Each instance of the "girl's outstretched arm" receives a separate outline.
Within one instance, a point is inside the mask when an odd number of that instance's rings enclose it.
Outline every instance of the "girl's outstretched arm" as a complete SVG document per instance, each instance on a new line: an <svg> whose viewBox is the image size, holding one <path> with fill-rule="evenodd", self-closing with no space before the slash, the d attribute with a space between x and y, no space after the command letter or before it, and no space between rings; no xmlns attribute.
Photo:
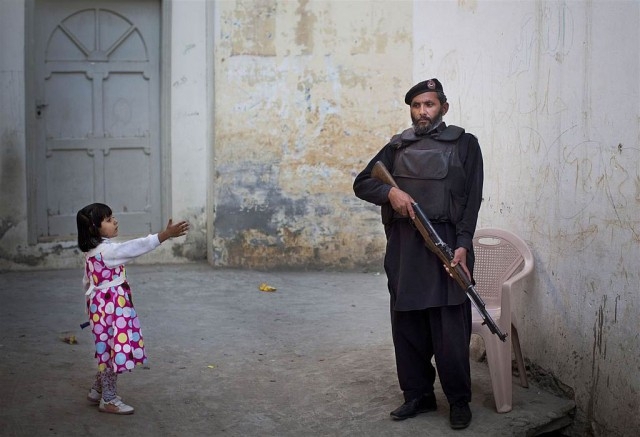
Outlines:
<svg viewBox="0 0 640 437"><path fill-rule="evenodd" d="M182 236L186 234L189 228L189 223L185 221L181 221L175 224L174 225L172 220L170 218L166 228L158 234L158 238L161 243L171 238Z"/></svg>
<svg viewBox="0 0 640 437"><path fill-rule="evenodd" d="M166 229L158 233L120 243L113 242L108 240L102 243L101 245L89 252L97 251L102 253L103 260L107 266L112 268L118 265L125 264L140 256L149 252L155 249L164 241L170 238L181 236L186 234L190 225L185 220L175 224L170 219Z"/></svg>

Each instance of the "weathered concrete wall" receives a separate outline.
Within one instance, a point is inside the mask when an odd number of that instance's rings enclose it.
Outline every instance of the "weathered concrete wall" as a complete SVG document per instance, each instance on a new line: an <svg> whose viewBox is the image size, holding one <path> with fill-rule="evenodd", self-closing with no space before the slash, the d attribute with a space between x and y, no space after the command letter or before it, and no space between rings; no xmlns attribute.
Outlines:
<svg viewBox="0 0 640 437"><path fill-rule="evenodd" d="M24 26L24 6L22 2L14 1L0 3L0 41L2 41L2 50L0 54L0 242L0 259L8 255L19 259L23 255L17 252L10 255L6 252L13 250L20 244L22 235L26 236L26 159L24 109Z"/></svg>
<svg viewBox="0 0 640 437"><path fill-rule="evenodd" d="M173 258L183 261L205 260L207 251L207 197L209 189L209 174L211 170L211 157L213 153L210 136L212 113L210 91L213 75L211 64L213 48L208 28L214 2L202 1L172 1L171 5L170 18L171 25L170 40L171 49L170 78L170 101L165 103L170 107L170 156L167 161L171 164L166 176L171 182L167 196L170 201L170 211L174 219L184 219L190 221L191 229L184 241L179 240L171 248ZM165 257L162 261L171 260Z"/></svg>
<svg viewBox="0 0 640 437"><path fill-rule="evenodd" d="M216 205L212 260L213 264L261 268L351 268L361 265L381 266L380 257L384 244L375 209L354 198L351 186L356 173L398 128L407 124L407 107L398 99L412 79L411 2L239 0L219 3L216 20L215 175Z"/></svg>
<svg viewBox="0 0 640 437"><path fill-rule="evenodd" d="M513 230L528 241L536 257L535 278L518 299L521 339L526 357L554 375L574 390L578 408L575 431L579 435L636 435L640 427L640 234L640 8L639 2L439 2L427 27L418 25L425 15L417 1L414 10L414 80L433 75L441 78L452 102L448 121L464 126L479 137L485 157L486 182L479 226L496 226Z"/></svg>

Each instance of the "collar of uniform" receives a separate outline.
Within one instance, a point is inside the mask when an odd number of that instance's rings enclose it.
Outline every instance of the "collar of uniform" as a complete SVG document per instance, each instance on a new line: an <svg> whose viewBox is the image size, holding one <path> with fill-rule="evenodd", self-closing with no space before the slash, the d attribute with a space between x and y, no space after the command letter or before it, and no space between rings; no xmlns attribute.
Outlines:
<svg viewBox="0 0 640 437"><path fill-rule="evenodd" d="M409 128L402 132L401 137L402 143L406 142L411 143L428 137L437 138L441 132L447 128L446 124L443 120L440 124L428 132L428 134L423 136L419 136L415 135L414 127Z"/></svg>

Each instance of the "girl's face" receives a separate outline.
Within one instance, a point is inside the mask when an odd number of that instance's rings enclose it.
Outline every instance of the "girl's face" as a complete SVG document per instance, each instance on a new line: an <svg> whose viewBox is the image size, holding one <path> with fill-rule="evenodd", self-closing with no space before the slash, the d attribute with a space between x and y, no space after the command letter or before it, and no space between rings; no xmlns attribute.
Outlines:
<svg viewBox="0 0 640 437"><path fill-rule="evenodd" d="M99 230L100 236L104 238L115 238L118 234L118 222L116 218L112 215L104 218L101 223Z"/></svg>

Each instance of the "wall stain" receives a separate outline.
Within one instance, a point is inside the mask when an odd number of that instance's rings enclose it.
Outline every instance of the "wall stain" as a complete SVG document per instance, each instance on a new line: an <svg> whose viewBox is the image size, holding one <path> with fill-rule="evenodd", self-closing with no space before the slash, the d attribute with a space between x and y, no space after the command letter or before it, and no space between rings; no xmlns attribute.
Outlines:
<svg viewBox="0 0 640 437"><path fill-rule="evenodd" d="M307 55L313 53L314 47L314 37L315 25L317 21L315 14L308 9L309 4L309 0L299 0L299 4L296 10L296 14L298 17L295 33L295 43L301 47L301 55Z"/></svg>
<svg viewBox="0 0 640 437"><path fill-rule="evenodd" d="M602 302L597 311L593 330L594 334L594 339L592 351L592 360L589 396L586 411L588 421L592 423L596 423L595 413L597 410L598 395L600 392L598 388L600 381L600 363L606 362L607 354L607 347L604 330L607 328L606 311L608 296L603 294Z"/></svg>
<svg viewBox="0 0 640 437"><path fill-rule="evenodd" d="M2 239L7 232L14 228L17 224L17 222L12 218L11 217L7 218L1 218L0 216L0 239Z"/></svg>
<svg viewBox="0 0 640 437"><path fill-rule="evenodd" d="M223 22L230 25L231 30L228 36L231 44L231 56L249 55L254 56L275 56L277 52L275 43L277 0L236 0L233 12L222 17Z"/></svg>

